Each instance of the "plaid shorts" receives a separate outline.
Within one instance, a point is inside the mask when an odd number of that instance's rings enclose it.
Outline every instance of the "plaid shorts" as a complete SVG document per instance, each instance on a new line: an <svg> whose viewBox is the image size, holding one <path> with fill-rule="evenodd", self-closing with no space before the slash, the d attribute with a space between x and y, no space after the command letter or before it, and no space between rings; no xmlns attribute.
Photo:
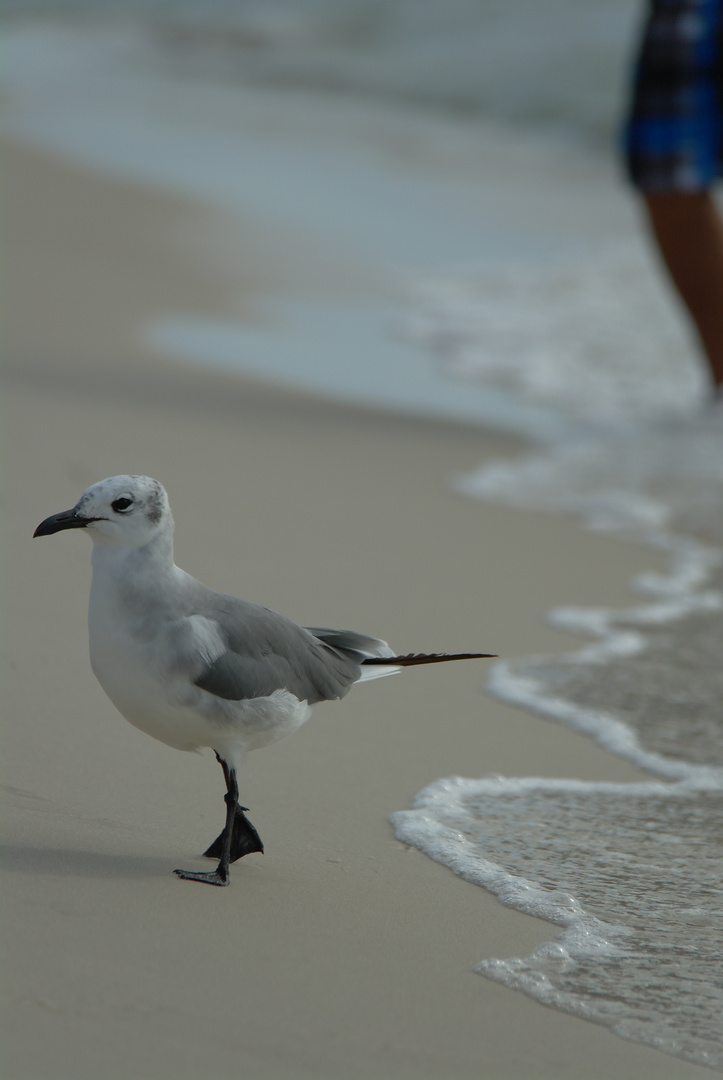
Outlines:
<svg viewBox="0 0 723 1080"><path fill-rule="evenodd" d="M652 0L635 71L631 109L624 133L625 155L630 179L635 186L648 191L694 191L707 188L723 174L723 0Z"/></svg>

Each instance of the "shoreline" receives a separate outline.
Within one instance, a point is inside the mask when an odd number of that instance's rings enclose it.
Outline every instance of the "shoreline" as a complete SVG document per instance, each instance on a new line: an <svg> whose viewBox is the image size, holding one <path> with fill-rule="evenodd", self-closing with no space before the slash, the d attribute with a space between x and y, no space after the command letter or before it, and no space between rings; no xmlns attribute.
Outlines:
<svg viewBox="0 0 723 1080"><path fill-rule="evenodd" d="M7 285L6 443L19 465L5 468L6 625L14 632L6 644L6 842L3 892L13 939L6 943L5 1074L15 1080L201 1076L253 1078L479 1076L506 1078L702 1077L711 1074L535 1003L473 974L475 964L489 956L524 955L553 934L549 924L520 915L393 839L388 817L439 776L488 772L628 781L641 775L577 735L481 695L482 669L422 671L357 688L344 702L317 709L302 733L249 760L241 785L269 854L239 863L228 891L196 889L170 875L215 835L223 805L213 757L176 754L136 732L118 717L89 672L85 623L90 552L83 541L29 543L34 526L102 476L127 470L158 475L168 487L177 523L177 561L210 586L249 596L304 622L349 625L387 638L402 651L479 648L508 655L569 651L573 638L544 624L545 611L562 602L624 604L630 577L662 560L625 542L582 532L574 519L465 501L444 486L447 476L523 449L519 439L472 428L339 406L258 381L164 361L143 350L138 329L161 310L222 317L239 305L238 282L254 270L243 264L235 281L215 269L202 229L220 216L180 198L94 174L20 145L6 144L6 243L15 272Z"/></svg>

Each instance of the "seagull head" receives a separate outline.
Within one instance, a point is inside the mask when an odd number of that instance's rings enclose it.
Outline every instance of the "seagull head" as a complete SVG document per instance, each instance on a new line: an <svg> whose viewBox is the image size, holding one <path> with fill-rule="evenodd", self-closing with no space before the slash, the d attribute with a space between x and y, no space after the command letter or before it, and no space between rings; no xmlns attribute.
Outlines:
<svg viewBox="0 0 723 1080"><path fill-rule="evenodd" d="M173 521L165 489L157 480L144 476L120 475L97 482L86 490L72 509L52 515L41 522L34 533L35 538L70 529L86 529L95 543L115 547L142 547L160 533L172 531Z"/></svg>

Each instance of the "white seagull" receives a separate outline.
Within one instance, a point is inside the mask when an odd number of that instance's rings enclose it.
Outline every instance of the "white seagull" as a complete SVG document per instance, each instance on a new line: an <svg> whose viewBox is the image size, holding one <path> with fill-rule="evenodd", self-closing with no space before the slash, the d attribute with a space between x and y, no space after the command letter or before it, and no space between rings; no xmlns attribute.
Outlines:
<svg viewBox="0 0 723 1080"><path fill-rule="evenodd" d="M313 703L342 698L355 683L399 671L400 667L458 659L487 658L493 654L423 654L396 656L383 640L350 631L303 627L263 606L210 590L175 565L173 558L174 523L165 489L156 479L122 474L91 485L72 509L46 518L35 531L36 538L70 529L85 529L93 540L92 575L88 620L91 668L111 701L131 724L169 746L186 751L213 748L227 783L225 828L204 854L219 861L215 870L208 873L174 870L179 877L221 886L229 883L229 863L264 847L238 800L237 770L246 752L263 747L298 729L309 717Z"/></svg>

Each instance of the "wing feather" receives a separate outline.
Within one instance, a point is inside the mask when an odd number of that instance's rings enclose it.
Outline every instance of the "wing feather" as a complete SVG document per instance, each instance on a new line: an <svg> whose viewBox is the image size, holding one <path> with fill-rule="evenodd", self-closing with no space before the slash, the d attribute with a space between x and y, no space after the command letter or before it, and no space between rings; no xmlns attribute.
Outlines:
<svg viewBox="0 0 723 1080"><path fill-rule="evenodd" d="M193 681L200 688L228 700L240 700L267 696L279 689L288 690L300 700L311 704L323 700L333 700L344 696L361 674L361 656L329 646L310 632L283 616L259 605L214 593L214 610L204 613L218 623L226 645L226 651L204 667Z"/></svg>

